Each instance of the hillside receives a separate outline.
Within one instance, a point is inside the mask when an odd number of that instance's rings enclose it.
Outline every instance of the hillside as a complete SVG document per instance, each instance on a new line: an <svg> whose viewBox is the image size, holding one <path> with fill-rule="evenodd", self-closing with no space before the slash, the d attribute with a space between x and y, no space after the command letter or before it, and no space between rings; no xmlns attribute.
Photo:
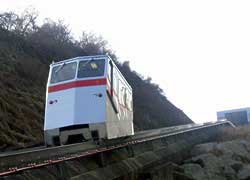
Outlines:
<svg viewBox="0 0 250 180"><path fill-rule="evenodd" d="M47 78L49 65L53 60L56 61L77 56L91 55L107 53L115 60L119 68L133 88L134 96L134 117L135 129L139 130L191 123L192 121L179 109L169 102L158 85L151 83L150 78L145 79L140 75L129 68L129 61L121 64L114 53L107 47L107 42L101 38L91 34L83 33L80 40L75 40L72 35L67 26L60 22L55 22L47 19L42 25L38 26L36 23L37 14L27 12L20 16L14 13L6 13L0 14L0 110L0 149L5 150L11 148L24 147L43 142L43 126L44 106L46 87L45 89Z"/></svg>

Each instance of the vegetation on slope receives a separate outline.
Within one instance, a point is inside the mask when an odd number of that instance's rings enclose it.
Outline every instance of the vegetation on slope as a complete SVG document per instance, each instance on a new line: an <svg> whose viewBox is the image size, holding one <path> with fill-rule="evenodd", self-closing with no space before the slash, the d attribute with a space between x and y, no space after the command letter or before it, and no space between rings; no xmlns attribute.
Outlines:
<svg viewBox="0 0 250 180"><path fill-rule="evenodd" d="M227 128L223 129L222 135L219 138L218 136L218 141L223 141L240 140L250 140L250 125L245 125L243 126L237 126L234 128Z"/></svg>
<svg viewBox="0 0 250 180"><path fill-rule="evenodd" d="M131 85L134 91L134 121L136 130L146 129L190 123L192 122L186 115L167 100L159 86L150 82L150 78L145 79L140 75L130 69L129 62L119 63L117 57L111 50L107 48L107 42L100 37L83 32L80 40L75 40L72 35L68 27L61 21L56 22L46 19L42 25L38 26L36 22L38 14L34 12L26 12L21 15L10 12L0 14L0 110L0 149L4 149L12 147L23 147L34 144L39 143L43 141L43 126L44 106L47 76L49 65L52 61L56 61L77 56L103 54L107 53L116 61L117 65Z"/></svg>

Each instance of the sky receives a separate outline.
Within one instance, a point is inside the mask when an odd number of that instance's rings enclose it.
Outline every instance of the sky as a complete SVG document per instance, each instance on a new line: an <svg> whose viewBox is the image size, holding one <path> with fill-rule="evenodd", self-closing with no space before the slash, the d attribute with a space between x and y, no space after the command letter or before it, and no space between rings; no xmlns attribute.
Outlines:
<svg viewBox="0 0 250 180"><path fill-rule="evenodd" d="M81 36L82 31L92 32L103 37L115 52L121 61L130 61L131 68L146 77L151 77L154 83L158 83L164 91L167 98L174 104L181 109L194 121L198 123L216 120L216 111L246 107L250 107L250 84L249 80L250 58L250 1L224 0L211 0L207 1L201 0L128 0L124 1L112 0L76 0L72 1L60 0L0 0L0 12L13 11L19 13L28 7L34 7L39 13L39 20L41 23L44 18L50 18L53 20L63 20L70 28L76 38Z"/></svg>

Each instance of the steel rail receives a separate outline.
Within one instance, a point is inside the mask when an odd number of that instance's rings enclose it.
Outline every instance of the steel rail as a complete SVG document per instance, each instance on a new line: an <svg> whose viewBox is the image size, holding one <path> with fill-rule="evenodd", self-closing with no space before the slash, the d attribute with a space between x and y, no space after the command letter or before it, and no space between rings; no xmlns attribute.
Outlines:
<svg viewBox="0 0 250 180"><path fill-rule="evenodd" d="M160 133L164 133L174 131L176 131L188 128L202 126L201 124L189 124L187 125L180 125L171 127L167 127L155 129L146 130L142 131L136 132L134 136L131 137L134 139L139 139L145 137L156 135ZM72 147L83 144L81 143L77 143L73 144L65 145L61 146L49 147L43 146L31 148L14 150L14 151L0 153L0 158L4 157L20 155L24 155L28 153L39 152L41 152L47 150L55 150L70 147L74 148ZM86 143L85 141L84 143ZM1 166L1 162L0 164Z"/></svg>
<svg viewBox="0 0 250 180"><path fill-rule="evenodd" d="M27 170L29 170L56 164L61 163L65 161L73 160L105 152L110 151L132 145L143 143L148 141L152 141L158 139L181 134L197 130L204 129L221 125L229 125L230 127L234 127L233 123L226 121L222 121L224 122L219 122L211 124L193 126L185 129L162 133L163 134L153 135L148 137L136 139L129 141L105 147L99 147L95 149L91 149L81 152L79 152L58 157L54 159L47 159L40 162L37 162L29 163L20 167L13 167L0 171L0 177L3 176L9 175ZM54 147L49 149L64 148L67 146L62 146L64 147ZM74 146L76 145L68 145L68 147ZM13 154L9 156L15 156ZM163 129L165 128L160 128Z"/></svg>

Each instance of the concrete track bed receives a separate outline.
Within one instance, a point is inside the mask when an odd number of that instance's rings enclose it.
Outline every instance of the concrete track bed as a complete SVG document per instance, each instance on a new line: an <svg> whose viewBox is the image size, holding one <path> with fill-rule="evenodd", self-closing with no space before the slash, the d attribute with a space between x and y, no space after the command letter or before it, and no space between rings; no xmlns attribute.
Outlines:
<svg viewBox="0 0 250 180"><path fill-rule="evenodd" d="M173 135L158 139L128 146L103 153L95 154L95 155L75 160L67 161L53 165L31 170L25 171L21 173L3 177L1 179L10 180L16 180L28 179L26 180L41 179L53 180L58 179L69 179L76 180L85 179L90 180L123 179L163 179L166 174L170 175L171 173L167 171L172 168L169 164L169 162L173 162L178 163L185 159L188 154L188 151L195 145L201 143L212 141L221 133L222 126L216 126L208 128L204 128Z"/></svg>

